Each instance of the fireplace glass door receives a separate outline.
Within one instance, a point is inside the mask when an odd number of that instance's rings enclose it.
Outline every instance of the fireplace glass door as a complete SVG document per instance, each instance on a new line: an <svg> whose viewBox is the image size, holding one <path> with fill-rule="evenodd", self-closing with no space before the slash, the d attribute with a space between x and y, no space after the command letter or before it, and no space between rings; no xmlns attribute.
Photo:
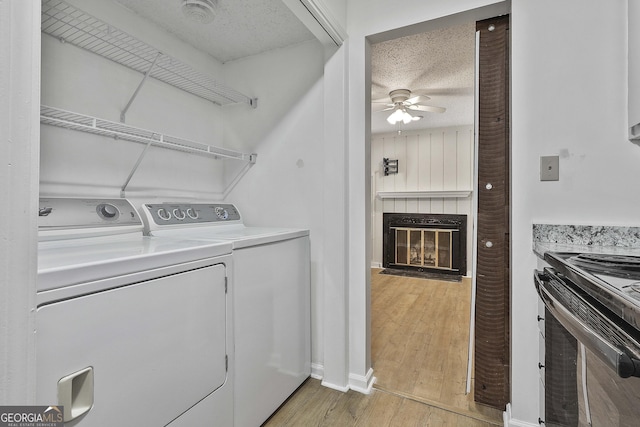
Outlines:
<svg viewBox="0 0 640 427"><path fill-rule="evenodd" d="M395 250L395 264L452 270L452 233L459 230L430 228L416 228L394 227L396 247Z"/></svg>

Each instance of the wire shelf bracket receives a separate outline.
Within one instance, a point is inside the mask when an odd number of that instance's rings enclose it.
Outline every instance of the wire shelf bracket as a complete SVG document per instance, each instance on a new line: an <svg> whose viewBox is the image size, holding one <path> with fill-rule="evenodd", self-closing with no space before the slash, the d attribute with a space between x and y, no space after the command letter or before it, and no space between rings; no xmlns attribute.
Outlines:
<svg viewBox="0 0 640 427"><path fill-rule="evenodd" d="M140 83L134 92L132 96L120 115L120 121L125 124L126 121L126 113L134 101L145 82L153 68L156 64L159 57L160 57L161 53L158 53L155 58L153 62L148 69Z"/></svg>

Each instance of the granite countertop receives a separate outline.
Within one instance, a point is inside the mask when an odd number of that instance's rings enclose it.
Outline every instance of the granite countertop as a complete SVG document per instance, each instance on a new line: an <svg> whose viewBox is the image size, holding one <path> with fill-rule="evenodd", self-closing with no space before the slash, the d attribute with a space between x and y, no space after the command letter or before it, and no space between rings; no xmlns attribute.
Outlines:
<svg viewBox="0 0 640 427"><path fill-rule="evenodd" d="M640 227L591 226L572 225L533 224L533 252L542 259L545 252L604 253L608 254L640 256Z"/></svg>
<svg viewBox="0 0 640 427"><path fill-rule="evenodd" d="M615 246L593 245L584 245L564 243L544 242L533 242L533 250L535 254L541 258L543 258L545 252L562 252L585 253L597 253L621 255L629 255L640 256L640 247L625 247Z"/></svg>

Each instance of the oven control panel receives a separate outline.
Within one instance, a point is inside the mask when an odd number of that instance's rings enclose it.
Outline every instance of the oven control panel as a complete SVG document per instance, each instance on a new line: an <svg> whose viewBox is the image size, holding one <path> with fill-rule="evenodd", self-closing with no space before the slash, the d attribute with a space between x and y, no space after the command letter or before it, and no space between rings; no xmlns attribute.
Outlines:
<svg viewBox="0 0 640 427"><path fill-rule="evenodd" d="M186 225L205 224L235 222L239 222L241 219L240 213L234 205L230 204L203 204L181 203L162 203L158 204L146 204L142 206L147 219L151 222L158 226L173 225Z"/></svg>

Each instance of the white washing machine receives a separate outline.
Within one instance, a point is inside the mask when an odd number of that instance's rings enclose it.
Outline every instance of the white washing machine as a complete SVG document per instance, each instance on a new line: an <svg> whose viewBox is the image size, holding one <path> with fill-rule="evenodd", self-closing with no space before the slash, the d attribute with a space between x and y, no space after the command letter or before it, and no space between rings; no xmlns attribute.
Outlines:
<svg viewBox="0 0 640 427"><path fill-rule="evenodd" d="M204 204L165 203L144 205L143 210L146 232L154 236L231 241L233 249L234 287L234 325L235 349L234 420L237 427L258 427L310 376L311 364L310 333L310 255L308 230L280 228L251 227L245 226L238 211L232 204Z"/></svg>
<svg viewBox="0 0 640 427"><path fill-rule="evenodd" d="M65 421L71 426L214 426L227 427L233 424L232 333L231 291L226 288L232 273L231 243L225 242L167 239L143 236L143 224L135 208L125 199L94 199L40 198L36 331L37 353L37 403L43 405L63 405Z"/></svg>

